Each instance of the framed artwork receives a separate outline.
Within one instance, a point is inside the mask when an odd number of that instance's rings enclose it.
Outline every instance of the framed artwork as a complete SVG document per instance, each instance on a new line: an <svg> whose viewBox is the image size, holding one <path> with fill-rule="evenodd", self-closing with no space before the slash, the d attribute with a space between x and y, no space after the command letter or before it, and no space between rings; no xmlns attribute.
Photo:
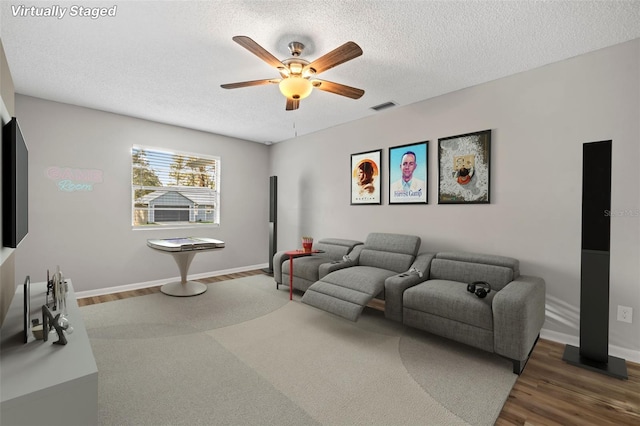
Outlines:
<svg viewBox="0 0 640 426"><path fill-rule="evenodd" d="M389 148L389 204L426 204L428 201L427 178L427 169L428 141L398 146Z"/></svg>
<svg viewBox="0 0 640 426"><path fill-rule="evenodd" d="M438 140L439 187L438 204L481 204L490 202L490 163L491 129L477 132L444 138Z"/></svg>
<svg viewBox="0 0 640 426"><path fill-rule="evenodd" d="M381 176L382 172L381 167L381 157L382 149L354 154L351 155L351 205L368 204L381 204L381 184L382 180Z"/></svg>

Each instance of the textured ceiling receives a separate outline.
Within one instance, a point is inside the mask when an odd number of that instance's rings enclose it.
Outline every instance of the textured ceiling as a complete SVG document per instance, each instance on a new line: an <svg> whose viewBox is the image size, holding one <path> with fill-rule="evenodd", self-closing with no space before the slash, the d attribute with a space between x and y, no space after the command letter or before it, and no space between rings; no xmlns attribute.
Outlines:
<svg viewBox="0 0 640 426"><path fill-rule="evenodd" d="M370 107L389 101L406 105L640 37L640 1L287 1L72 1L27 2L2 0L0 32L17 93L88 107L264 143L277 142L376 114ZM365 54L321 74L320 78L364 89L366 94L359 101L316 90L294 111L285 111L285 99L274 84L225 91L219 84L279 77L277 71L231 40L234 35L248 35L279 59L289 58L287 43L296 40L308 45L302 56L310 61L348 41L356 41ZM42 7L81 5L85 7L117 7L115 17L88 18L66 15L60 19L52 17L14 16L18 5Z"/></svg>

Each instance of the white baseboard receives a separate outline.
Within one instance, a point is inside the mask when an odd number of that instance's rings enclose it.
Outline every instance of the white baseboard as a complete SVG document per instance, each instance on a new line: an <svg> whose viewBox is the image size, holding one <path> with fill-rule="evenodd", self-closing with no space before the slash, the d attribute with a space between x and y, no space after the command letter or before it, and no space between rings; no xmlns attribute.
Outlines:
<svg viewBox="0 0 640 426"><path fill-rule="evenodd" d="M99 296L116 293L135 290L163 285L171 282L180 281L180 276L160 280L150 281L100 289L83 291L74 293L77 299L82 298ZM269 266L267 262L264 264L254 265L242 267L216 271L197 274L189 274L187 278L189 280L194 280L229 274L249 271L259 269L267 268Z"/></svg>
<svg viewBox="0 0 640 426"><path fill-rule="evenodd" d="M550 330L542 329L540 335L541 338L552 341L564 344L567 344L579 347L579 337L566 334ZM609 345L609 355L617 357L636 363L640 363L640 351L634 350L613 345Z"/></svg>

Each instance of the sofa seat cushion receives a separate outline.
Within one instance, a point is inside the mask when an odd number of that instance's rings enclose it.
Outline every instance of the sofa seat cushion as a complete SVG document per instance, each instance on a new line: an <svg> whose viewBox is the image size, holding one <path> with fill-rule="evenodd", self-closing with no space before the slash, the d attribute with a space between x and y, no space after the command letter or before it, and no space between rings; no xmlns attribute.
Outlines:
<svg viewBox="0 0 640 426"><path fill-rule="evenodd" d="M294 277L300 277L309 281L316 282L319 278L319 265L330 262L332 260L323 256L306 256L295 258L293 262ZM282 266L282 271L283 275L287 275L286 280L283 277L283 281L288 284L288 277L290 274L290 263L287 259Z"/></svg>
<svg viewBox="0 0 640 426"><path fill-rule="evenodd" d="M427 281L405 290L403 297L403 307L427 313L491 331L493 330L492 300L496 293L492 291L484 298L479 298L474 294L467 291L467 283L447 280L436 279Z"/></svg>
<svg viewBox="0 0 640 426"><path fill-rule="evenodd" d="M367 266L354 266L332 272L310 286L302 297L302 302L350 320L356 321L364 308L374 297L383 292L385 280L391 276L396 275L396 272Z"/></svg>
<svg viewBox="0 0 640 426"><path fill-rule="evenodd" d="M387 278L397 274L396 272L369 266L354 266L332 272L324 277L322 281L334 284L353 290L370 295L374 297L384 290L384 283Z"/></svg>

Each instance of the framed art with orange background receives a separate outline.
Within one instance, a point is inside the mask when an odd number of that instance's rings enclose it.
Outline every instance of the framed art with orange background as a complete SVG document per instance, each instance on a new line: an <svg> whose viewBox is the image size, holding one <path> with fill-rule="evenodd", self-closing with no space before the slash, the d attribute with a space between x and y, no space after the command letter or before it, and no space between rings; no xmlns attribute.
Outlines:
<svg viewBox="0 0 640 426"><path fill-rule="evenodd" d="M353 154L351 156L351 205L372 204L382 204L381 193L382 174L381 161L381 157L382 149L372 151Z"/></svg>

